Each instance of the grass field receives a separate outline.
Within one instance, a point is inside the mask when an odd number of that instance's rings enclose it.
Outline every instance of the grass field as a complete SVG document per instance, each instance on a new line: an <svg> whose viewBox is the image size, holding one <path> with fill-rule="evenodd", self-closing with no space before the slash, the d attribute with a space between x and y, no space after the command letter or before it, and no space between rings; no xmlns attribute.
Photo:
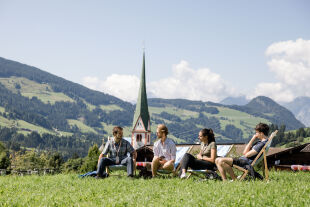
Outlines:
<svg viewBox="0 0 310 207"><path fill-rule="evenodd" d="M304 172L293 173L289 172L271 172L270 182L255 181L231 182L224 183L219 181L202 181L197 179L181 180L177 178L158 178L149 180L139 179L129 179L125 177L110 176L109 178L102 180L98 180L91 178L79 179L76 174L47 176L0 176L0 206L282 206L310 206L310 173Z"/></svg>
<svg viewBox="0 0 310 207"><path fill-rule="evenodd" d="M49 103L53 104L58 101L62 101L75 102L75 101L66 95L62 93L59 93L53 92L52 88L46 83L39 84L39 83L20 77L13 77L9 78L0 78L0 83L1 83L7 88L15 93L18 91L24 96L31 98L35 96L36 97L40 100L45 103ZM19 84L20 88L19 90L16 89L14 85Z"/></svg>

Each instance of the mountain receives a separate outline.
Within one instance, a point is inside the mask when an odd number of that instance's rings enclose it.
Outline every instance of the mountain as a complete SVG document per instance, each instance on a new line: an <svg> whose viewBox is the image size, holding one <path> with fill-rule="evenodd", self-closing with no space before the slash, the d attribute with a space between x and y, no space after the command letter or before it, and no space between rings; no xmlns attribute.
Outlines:
<svg viewBox="0 0 310 207"><path fill-rule="evenodd" d="M306 127L301 122L297 120L292 112L288 110L271 99L267 97L261 96L259 96L250 101L245 107L248 108L253 109L265 115L270 117L269 120L278 125L280 125L285 124L288 130L289 130Z"/></svg>
<svg viewBox="0 0 310 207"><path fill-rule="evenodd" d="M291 102L282 104L284 106L288 109L293 112L293 113L296 117L299 120L304 124L309 127L310 125L310 97L298 97Z"/></svg>
<svg viewBox="0 0 310 207"><path fill-rule="evenodd" d="M90 145L94 143L101 144L102 137L111 136L112 126L119 125L124 127L124 136L131 136L131 130L135 106L115 97L101 92L92 90L80 85L48 73L37 68L6 59L0 57L0 140L16 147L18 145L32 148L57 150L68 153L76 152L81 154L86 153ZM148 100L151 119L152 140L155 139L156 124L165 123L170 131L169 136L178 143L193 143L198 140L197 135L200 129L206 127L214 130L218 142L246 142L248 138L252 136L255 125L260 122L273 123L278 125L285 124L288 129L297 129L304 126L287 110L270 99L265 97L257 97L244 106L232 105L224 105L216 103L178 99L165 99L153 98Z"/></svg>
<svg viewBox="0 0 310 207"><path fill-rule="evenodd" d="M228 105L245 105L250 101L248 100L247 100L245 96L241 96L237 97L227 97L220 102L221 104Z"/></svg>

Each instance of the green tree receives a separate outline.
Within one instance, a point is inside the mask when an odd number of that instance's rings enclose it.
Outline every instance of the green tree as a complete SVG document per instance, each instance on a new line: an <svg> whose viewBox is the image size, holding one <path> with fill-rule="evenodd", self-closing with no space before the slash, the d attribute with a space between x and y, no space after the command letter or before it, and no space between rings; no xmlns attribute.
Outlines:
<svg viewBox="0 0 310 207"><path fill-rule="evenodd" d="M7 150L4 145L0 142L0 169L5 169L9 167L11 163L9 158L9 154Z"/></svg>
<svg viewBox="0 0 310 207"><path fill-rule="evenodd" d="M98 156L99 158L100 152L97 144L94 144L93 146L89 148L88 155L88 156L84 158L84 162L82 166L81 167L81 172L87 172L96 170L97 168Z"/></svg>
<svg viewBox="0 0 310 207"><path fill-rule="evenodd" d="M81 167L83 164L83 159L81 158L77 158L75 159L70 159L62 165L62 172L66 173L75 172L79 172Z"/></svg>

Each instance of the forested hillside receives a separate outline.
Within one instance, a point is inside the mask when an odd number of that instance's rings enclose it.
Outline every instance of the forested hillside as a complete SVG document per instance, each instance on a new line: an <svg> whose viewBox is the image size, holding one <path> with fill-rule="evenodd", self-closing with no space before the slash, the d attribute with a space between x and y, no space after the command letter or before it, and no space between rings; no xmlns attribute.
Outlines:
<svg viewBox="0 0 310 207"><path fill-rule="evenodd" d="M14 147L22 146L31 148L60 150L69 154L75 152L85 155L91 143L101 144L101 138L111 135L111 130L114 125L120 125L124 127L124 136L130 136L133 117L135 106L110 95L98 92L43 71L37 68L16 62L0 58L0 140ZM155 132L157 123L165 123L171 132L169 136L179 143L192 143L197 141L197 135L200 129L206 127L214 130L218 142L245 142L254 133L253 129L257 123L264 122L269 124L286 125L286 129L297 129L304 126L290 112L267 97L257 97L244 106L230 106L209 102L194 101L179 99L174 100L158 99L149 99L149 109L151 117L151 130ZM156 134L152 133L153 141Z"/></svg>

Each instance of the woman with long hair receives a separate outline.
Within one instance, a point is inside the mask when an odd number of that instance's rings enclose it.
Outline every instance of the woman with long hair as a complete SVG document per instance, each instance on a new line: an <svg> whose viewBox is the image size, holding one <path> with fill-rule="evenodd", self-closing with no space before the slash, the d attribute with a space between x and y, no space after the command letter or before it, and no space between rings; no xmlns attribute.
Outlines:
<svg viewBox="0 0 310 207"><path fill-rule="evenodd" d="M191 169L198 170L206 169L210 170L214 169L215 165L215 161L217 154L217 148L214 136L213 130L204 128L199 132L199 136L198 137L201 142L201 146L200 151L196 158L192 155L188 153L185 154L181 161L181 173L180 178L185 178L186 176L186 172L189 166Z"/></svg>

